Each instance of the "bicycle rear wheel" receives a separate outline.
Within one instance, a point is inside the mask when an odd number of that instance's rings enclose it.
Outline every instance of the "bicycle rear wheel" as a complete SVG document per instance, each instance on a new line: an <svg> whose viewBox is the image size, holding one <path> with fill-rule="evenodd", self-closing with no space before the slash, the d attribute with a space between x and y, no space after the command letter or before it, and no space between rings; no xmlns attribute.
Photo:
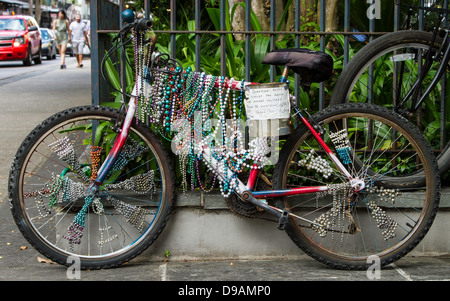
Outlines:
<svg viewBox="0 0 450 301"><path fill-rule="evenodd" d="M420 88L419 96L423 94L429 86L441 63L442 53L438 54L430 51L433 41L433 34L428 32L410 30L391 33L378 38L360 50L351 60L340 76L335 86L331 100L331 105L348 102L371 103L392 109L399 104L411 90L425 64L425 60L429 54L437 57L437 61L433 62ZM450 120L446 107L449 102L450 94L445 92L450 81L450 75L446 72L443 78L431 92L411 119L422 131L435 152L440 172L443 173L450 169L450 136L445 134L446 125ZM423 172L419 171L403 179L407 181L416 181L424 176ZM437 36L433 49L439 49L443 40ZM410 109L412 105L411 98L406 104L406 108ZM445 123L443 133L441 121ZM440 120L442 114L445 118Z"/></svg>
<svg viewBox="0 0 450 301"><path fill-rule="evenodd" d="M90 184L96 177L99 167L109 152L118 133L114 130L115 121L120 111L104 107L85 106L66 110L47 119L33 130L25 140L19 149L13 163L10 174L9 191L13 215L18 227L27 240L40 252L49 259L64 265L73 264L67 257L74 256L80 258L81 268L87 269L110 268L132 259L146 249L160 234L168 219L173 197L173 176L169 158L157 139L145 126L133 122L126 142L119 156L101 188L99 193L92 195L87 190Z"/></svg>
<svg viewBox="0 0 450 301"><path fill-rule="evenodd" d="M291 214L286 231L290 238L305 252L314 258L335 268L350 269L365 269L373 263L366 262L372 256L378 256L382 265L388 264L402 257L414 248L426 234L434 219L438 208L440 192L440 182L434 157L428 144L416 127L400 116L387 109L368 104L344 104L331 107L312 116L313 124L320 124L324 131L322 137L355 179L364 180L365 189L356 191L329 158L306 127L302 125L290 136L282 150L274 172L274 189L285 189L315 186L326 186L328 191L274 199L277 207L289 209ZM423 169L426 181L416 187L402 186L402 178L417 169Z"/></svg>

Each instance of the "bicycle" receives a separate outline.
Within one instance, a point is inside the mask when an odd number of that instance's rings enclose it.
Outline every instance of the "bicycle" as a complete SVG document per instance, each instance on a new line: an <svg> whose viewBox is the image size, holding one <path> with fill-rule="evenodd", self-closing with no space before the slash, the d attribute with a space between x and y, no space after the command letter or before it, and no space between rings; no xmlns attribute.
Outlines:
<svg viewBox="0 0 450 301"><path fill-rule="evenodd" d="M65 265L69 256L77 256L83 269L113 268L136 257L155 241L168 221L176 192L175 186L187 188L189 177L192 183L199 182L199 160L207 167L235 212L254 218L261 210L275 217L279 230L285 230L289 236L304 252L323 263L340 269L365 269L372 263L367 260L373 255L379 256L382 266L391 263L405 255L417 245L431 226L439 204L440 184L435 160L430 147L418 129L405 119L390 110L371 105L347 104L329 108L311 116L298 109L286 85L287 74L291 69L301 74L306 87L309 80L324 80L330 77L332 61L326 54L302 49L285 49L269 53L263 62L285 67L279 84L261 85L183 69L181 63L154 50L155 40L149 19L132 19L121 29L112 52L132 41L134 45L136 80L131 96L121 91L130 100L120 110L98 106L85 106L68 109L48 118L35 128L20 146L11 168L9 180L9 197L14 218L21 232L34 248L53 261ZM286 138L273 171L273 182L268 181L263 168L268 166L268 150L275 139L264 136L253 139L246 148L237 120L245 113L249 113L247 93L281 93L275 104L287 103L288 119L295 119L300 124ZM410 172L404 166L425 171L426 181L420 186L404 185L402 178ZM164 138L172 139L172 148L179 156L181 183L174 182L174 165L163 144ZM261 190L264 180L273 186ZM210 123L214 115L218 119L216 124ZM286 106L279 106L284 117ZM264 99L263 104L271 103L272 99ZM201 182L197 186L208 191Z"/></svg>
<svg viewBox="0 0 450 301"><path fill-rule="evenodd" d="M450 57L449 51L450 47L448 33L447 15L450 10L443 8L406 5L409 9L407 24L409 29L411 16L413 9L420 9L437 15L432 32L412 30L403 30L384 35L367 44L355 54L339 77L331 98L330 105L334 105L346 102L371 103L387 107L416 123L426 135L436 154L439 168L441 174L450 170L450 139L446 134L448 110L447 88L448 78L447 70ZM423 180L423 173L418 171L405 178L405 182L417 182Z"/></svg>

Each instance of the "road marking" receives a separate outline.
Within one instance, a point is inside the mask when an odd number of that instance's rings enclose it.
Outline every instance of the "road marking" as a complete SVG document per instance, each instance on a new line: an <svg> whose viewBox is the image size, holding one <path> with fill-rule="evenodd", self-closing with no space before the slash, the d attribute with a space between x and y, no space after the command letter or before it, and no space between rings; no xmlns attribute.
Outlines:
<svg viewBox="0 0 450 301"><path fill-rule="evenodd" d="M159 269L161 277L161 281L167 281L167 263L163 263L165 264L159 266Z"/></svg>
<svg viewBox="0 0 450 301"><path fill-rule="evenodd" d="M408 281L413 281L413 279L404 271L400 268L398 267L393 263L390 265L402 276Z"/></svg>

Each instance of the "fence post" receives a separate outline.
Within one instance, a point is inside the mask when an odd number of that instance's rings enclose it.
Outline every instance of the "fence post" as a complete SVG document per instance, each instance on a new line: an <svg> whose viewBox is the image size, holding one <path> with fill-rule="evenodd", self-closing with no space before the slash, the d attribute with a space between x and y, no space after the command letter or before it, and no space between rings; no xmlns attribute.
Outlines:
<svg viewBox="0 0 450 301"><path fill-rule="evenodd" d="M176 0L170 0L170 29L171 31L175 31L176 29ZM172 58L176 58L176 34L172 32L170 34L170 40L171 54L170 54Z"/></svg>
<svg viewBox="0 0 450 301"><path fill-rule="evenodd" d="M221 76L226 76L226 34L224 33L220 33L220 43L221 51L220 49L221 55ZM226 19L225 21L226 15L226 1L228 0L220 0L220 31L225 31L226 29Z"/></svg>
<svg viewBox="0 0 450 301"><path fill-rule="evenodd" d="M199 71L200 69L201 71L201 56L200 39L200 35L199 33L195 33L195 69ZM195 29L196 31L200 31L200 15L201 11L200 7L201 5L201 1L199 0L195 0Z"/></svg>
<svg viewBox="0 0 450 301"><path fill-rule="evenodd" d="M120 79L122 90L123 93L126 93L127 84L126 75L126 60L127 62L125 47L121 47L120 50L120 67L119 65L120 71ZM124 0L120 0L120 4L119 7L120 11L119 18L119 26L121 27L123 26L123 22L122 13L125 9L125 2ZM122 100L122 104L127 102L127 100L124 94L122 94L121 96Z"/></svg>
<svg viewBox="0 0 450 301"><path fill-rule="evenodd" d="M325 32L326 30L326 0L321 0L320 7L320 29L321 33ZM325 86L324 82L320 82L319 95L319 110L322 110L324 107L324 90ZM326 48L325 41L325 35L321 34L320 37L320 51L325 52L325 46Z"/></svg>
<svg viewBox="0 0 450 301"><path fill-rule="evenodd" d="M92 21L90 25L91 47L91 85L92 105L99 105L100 101L100 83L101 79L99 57L100 59L99 50L99 42L97 30L98 30L98 13L97 9L98 5L98 0L91 0L90 14Z"/></svg>
<svg viewBox="0 0 450 301"><path fill-rule="evenodd" d="M344 13L344 32L350 32L350 0L345 0ZM345 67L349 60L349 35L345 35L344 38L344 67Z"/></svg>
<svg viewBox="0 0 450 301"><path fill-rule="evenodd" d="M108 44L110 43L109 39L105 34L100 31L105 30L116 30L120 28L119 21L120 16L119 6L108 1L102 0L91 0L90 6L91 22L91 30L90 34L91 38L91 85L92 105L100 105L102 101L108 101L111 97L110 92L111 92L109 87L103 79L101 73L101 63L105 50L109 48Z"/></svg>
<svg viewBox="0 0 450 301"><path fill-rule="evenodd" d="M252 31L251 30L251 0L246 0L245 3L245 30L247 33L245 35L245 80L250 82L251 78L250 70L251 66L251 60L250 56L251 48L251 34L247 32Z"/></svg>
<svg viewBox="0 0 450 301"><path fill-rule="evenodd" d="M295 21L294 25L295 31L295 46L296 48L300 48L300 35L298 34L300 31L300 0L295 0ZM296 72L295 77L295 95L298 107L301 108L300 103L300 90L299 92L300 86L300 76Z"/></svg>
<svg viewBox="0 0 450 301"><path fill-rule="evenodd" d="M447 81L446 76L443 76L441 82L442 91L441 96L441 110L440 131L440 143L442 150L446 145L446 132L445 127L446 129L446 120L447 104L446 106L447 98ZM444 17L443 28L447 28L448 20L447 21L448 16L448 15ZM443 6L444 8L448 8L448 0L444 0Z"/></svg>
<svg viewBox="0 0 450 301"><path fill-rule="evenodd" d="M276 19L276 1L274 0L270 0L270 33L271 31L270 38L270 51L276 50L275 49L275 39ZM275 81L275 67L274 65L270 65L270 81L273 82Z"/></svg>
<svg viewBox="0 0 450 301"><path fill-rule="evenodd" d="M400 28L400 0L397 0L394 5L394 31L398 31Z"/></svg>
<svg viewBox="0 0 450 301"><path fill-rule="evenodd" d="M144 0L144 4L145 18L149 18L151 13L151 7L150 0Z"/></svg>

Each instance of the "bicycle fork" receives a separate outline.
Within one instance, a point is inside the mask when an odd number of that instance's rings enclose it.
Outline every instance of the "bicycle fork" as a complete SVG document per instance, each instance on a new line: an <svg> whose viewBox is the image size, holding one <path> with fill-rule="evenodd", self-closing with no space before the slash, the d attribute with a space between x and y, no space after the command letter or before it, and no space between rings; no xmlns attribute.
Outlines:
<svg viewBox="0 0 450 301"><path fill-rule="evenodd" d="M90 194L95 194L99 191L101 186L109 172L112 168L122 149L126 141L131 124L132 121L135 115L136 107L136 100L133 96L129 101L127 111L123 125L114 143L112 148L107 157L99 169L98 174L96 180L92 182L88 190Z"/></svg>

